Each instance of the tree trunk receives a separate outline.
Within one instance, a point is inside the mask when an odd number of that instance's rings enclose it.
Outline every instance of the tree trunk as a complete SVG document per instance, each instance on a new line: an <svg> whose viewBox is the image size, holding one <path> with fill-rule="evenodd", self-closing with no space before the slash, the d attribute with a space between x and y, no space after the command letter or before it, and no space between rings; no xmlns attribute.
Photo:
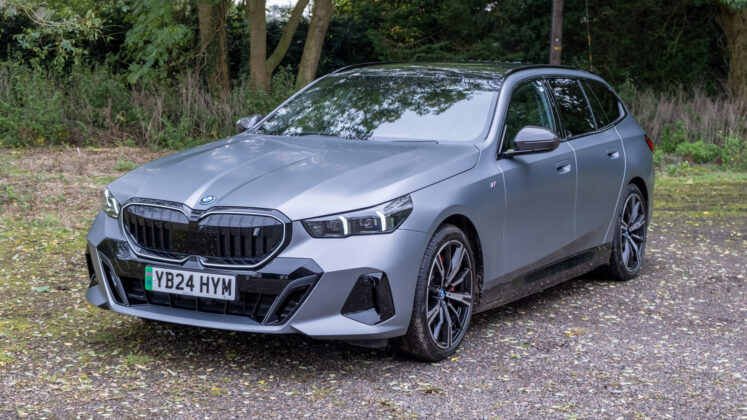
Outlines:
<svg viewBox="0 0 747 420"><path fill-rule="evenodd" d="M718 23L723 29L727 42L727 46L729 54L729 63L728 84L729 88L733 94L747 96L747 8L738 9L734 9L723 3L720 3L721 13L718 19Z"/></svg>
<svg viewBox="0 0 747 420"><path fill-rule="evenodd" d="M228 0L203 0L198 3L198 13L200 36L200 51L199 55L208 81L208 87L213 94L217 94L222 98L226 98L230 92L230 82L228 72L227 43L226 30L226 17Z"/></svg>
<svg viewBox="0 0 747 420"><path fill-rule="evenodd" d="M563 17L564 0L553 0L551 34L550 57L550 64L555 65L561 65L562 41Z"/></svg>
<svg viewBox="0 0 747 420"><path fill-rule="evenodd" d="M247 0L250 23L250 85L252 90L256 91L260 90L269 91L270 80L266 71L266 25L265 0Z"/></svg>
<svg viewBox="0 0 747 420"><path fill-rule="evenodd" d="M308 33L304 47L296 81L296 89L301 89L315 79L319 60L324 40L334 9L332 0L315 0L310 24Z"/></svg>
<svg viewBox="0 0 747 420"><path fill-rule="evenodd" d="M287 23L284 27L279 42L266 62L266 72L270 80L274 72L285 56L302 17L304 11L310 0L298 0Z"/></svg>

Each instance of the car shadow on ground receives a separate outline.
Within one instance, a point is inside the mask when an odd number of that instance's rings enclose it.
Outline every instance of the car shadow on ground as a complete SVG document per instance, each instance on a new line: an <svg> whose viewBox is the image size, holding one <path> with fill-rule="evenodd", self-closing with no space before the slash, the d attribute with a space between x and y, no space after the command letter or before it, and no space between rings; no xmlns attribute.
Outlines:
<svg viewBox="0 0 747 420"><path fill-rule="evenodd" d="M322 371L339 372L341 366L362 364L382 367L394 363L400 364L417 363L398 356L389 348L372 349L356 346L339 341L314 339L300 335L279 335L246 333L198 328L189 326L148 321L127 317L125 321L105 330L105 335L110 339L96 343L95 339L91 344L109 347L101 351L136 354L154 361L166 361L174 370L182 363L184 367L205 366L221 366L228 369L243 369L249 366L278 366L272 373L282 378L284 372L295 377L298 373L298 366L312 366L317 375ZM606 283L595 273L590 273L524 298L507 305L474 315L462 349L468 349L473 345L479 345L472 338L484 336L486 330L500 323L513 323L532 316L533 311L546 312L563 299L578 294L588 293L590 286ZM119 317L124 315L112 314Z"/></svg>

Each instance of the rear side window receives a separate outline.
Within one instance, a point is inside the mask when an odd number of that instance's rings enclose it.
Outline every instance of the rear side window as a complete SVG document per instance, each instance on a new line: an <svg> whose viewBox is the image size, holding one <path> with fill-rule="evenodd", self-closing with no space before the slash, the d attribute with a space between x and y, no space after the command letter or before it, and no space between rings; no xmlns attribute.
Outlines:
<svg viewBox="0 0 747 420"><path fill-rule="evenodd" d="M614 122L624 114L624 108L614 93L613 93L605 86L597 81L585 80L584 83L585 90L589 99L592 103L592 107L597 118L597 123L600 128ZM604 112L604 116L606 116L604 125L600 121L600 117L595 106L595 101Z"/></svg>
<svg viewBox="0 0 747 420"><path fill-rule="evenodd" d="M560 118L563 126L565 128L567 136L575 136L596 130L596 126L592 114L591 110L578 81L571 79L550 79L549 82L559 107Z"/></svg>
<svg viewBox="0 0 747 420"><path fill-rule="evenodd" d="M608 117L606 112L603 108L602 104L597 100L594 94L586 81L582 81L583 88L594 115L597 125L597 127L601 129L610 125L611 121Z"/></svg>

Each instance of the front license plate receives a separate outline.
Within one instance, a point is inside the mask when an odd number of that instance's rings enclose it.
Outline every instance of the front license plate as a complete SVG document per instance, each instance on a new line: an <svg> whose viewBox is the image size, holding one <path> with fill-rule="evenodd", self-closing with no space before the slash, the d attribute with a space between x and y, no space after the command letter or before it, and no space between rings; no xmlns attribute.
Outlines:
<svg viewBox="0 0 747 420"><path fill-rule="evenodd" d="M145 289L151 291L163 292L175 294L209 298L225 300L235 300L236 292L236 280L235 276L221 275L210 273L188 271L146 266L145 273Z"/></svg>

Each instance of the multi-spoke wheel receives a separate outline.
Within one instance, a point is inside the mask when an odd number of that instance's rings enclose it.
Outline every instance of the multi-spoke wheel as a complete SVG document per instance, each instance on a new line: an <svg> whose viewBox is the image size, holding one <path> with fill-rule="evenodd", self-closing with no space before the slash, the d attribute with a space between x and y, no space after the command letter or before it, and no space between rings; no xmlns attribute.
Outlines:
<svg viewBox="0 0 747 420"><path fill-rule="evenodd" d="M620 226L620 245L622 249L622 261L626 269L631 272L637 271L642 261L642 254L645 241L646 216L641 198L636 194L632 194L628 196L623 209Z"/></svg>
<svg viewBox="0 0 747 420"><path fill-rule="evenodd" d="M445 225L436 232L427 247L421 267L416 287L412 318L406 335L393 341L397 348L408 355L422 360L433 361L441 360L454 352L461 342L467 330L473 309L477 275L475 267L475 258L468 239L462 231L452 225Z"/></svg>
<svg viewBox="0 0 747 420"><path fill-rule="evenodd" d="M472 304L472 290L473 268L471 259L467 251L467 245L457 240L451 240L441 246L434 259L430 270L428 282L427 311L428 330L436 345L442 348L448 348L464 334L464 328L471 314Z"/></svg>
<svg viewBox="0 0 747 420"><path fill-rule="evenodd" d="M612 255L605 271L609 277L619 280L627 280L637 275L640 270L643 259L646 241L647 221L647 209L641 193L637 186L630 184L625 191L623 205L619 214L616 219L617 227L615 231L612 246Z"/></svg>

